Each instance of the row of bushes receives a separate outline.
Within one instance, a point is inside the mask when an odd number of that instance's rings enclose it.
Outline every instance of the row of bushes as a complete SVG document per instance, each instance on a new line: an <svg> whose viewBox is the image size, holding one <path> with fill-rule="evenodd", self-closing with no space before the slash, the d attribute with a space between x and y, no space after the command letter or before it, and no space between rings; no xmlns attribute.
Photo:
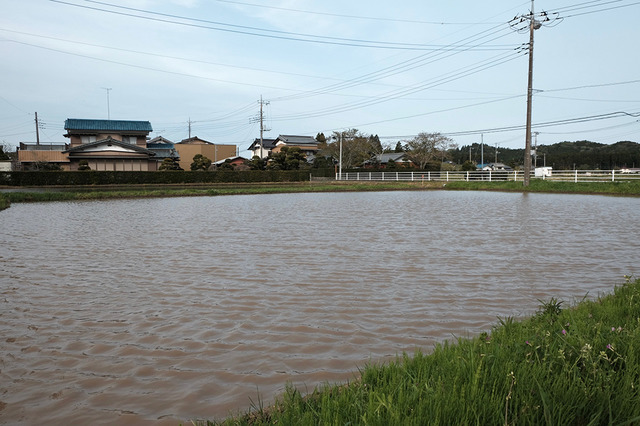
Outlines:
<svg viewBox="0 0 640 426"><path fill-rule="evenodd" d="M0 173L0 185L11 186L43 186L60 185L64 186L83 185L117 185L140 184L179 184L212 183L290 182L308 181L310 177L309 170L279 171L228 171L168 171L164 172L124 171L29 171Z"/></svg>

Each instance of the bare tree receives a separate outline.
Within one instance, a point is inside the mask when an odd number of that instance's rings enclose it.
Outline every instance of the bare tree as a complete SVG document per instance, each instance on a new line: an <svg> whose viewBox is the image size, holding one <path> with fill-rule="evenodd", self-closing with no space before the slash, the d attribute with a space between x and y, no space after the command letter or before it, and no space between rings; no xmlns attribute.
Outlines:
<svg viewBox="0 0 640 426"><path fill-rule="evenodd" d="M340 141L342 138L342 163L344 168L350 168L360 166L364 162L371 159L374 156L382 152L382 146L378 137L374 135L366 135L355 129L351 129L341 132L333 132L333 135L329 138L324 143L320 143L320 150L319 155L332 158L339 162L340 156Z"/></svg>
<svg viewBox="0 0 640 426"><path fill-rule="evenodd" d="M441 158L449 147L453 140L439 133L431 133L421 132L414 138L406 142L406 158L411 161L421 169L425 168L429 162Z"/></svg>

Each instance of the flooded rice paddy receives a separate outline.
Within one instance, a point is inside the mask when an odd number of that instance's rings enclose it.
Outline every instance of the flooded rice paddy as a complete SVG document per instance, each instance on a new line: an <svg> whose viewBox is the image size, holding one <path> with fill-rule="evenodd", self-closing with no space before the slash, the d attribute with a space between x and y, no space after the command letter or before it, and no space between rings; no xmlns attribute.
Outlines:
<svg viewBox="0 0 640 426"><path fill-rule="evenodd" d="M0 214L0 424L175 424L198 418L218 418L250 408L251 402L272 400L289 381L304 392L319 384L351 381L366 362L384 362L403 352L429 351L436 342L489 330L499 317L531 315L541 301L554 297L570 302L611 291L628 274L639 274L640 199L596 196L431 191L409 192L300 194L16 204Z"/></svg>

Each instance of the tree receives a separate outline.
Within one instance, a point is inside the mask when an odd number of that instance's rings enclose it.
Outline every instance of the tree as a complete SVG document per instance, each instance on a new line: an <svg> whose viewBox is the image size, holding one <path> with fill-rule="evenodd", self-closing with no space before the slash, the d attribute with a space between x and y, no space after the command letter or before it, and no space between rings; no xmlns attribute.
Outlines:
<svg viewBox="0 0 640 426"><path fill-rule="evenodd" d="M10 160L9 156L5 153L5 146L2 144L0 144L0 161L5 161Z"/></svg>
<svg viewBox="0 0 640 426"><path fill-rule="evenodd" d="M83 171L87 171L91 170L91 169L88 163L88 160L80 160L78 164L78 169L76 170Z"/></svg>
<svg viewBox="0 0 640 426"><path fill-rule="evenodd" d="M334 166L334 162L332 158L331 157L319 156L315 156L314 158L312 167L316 169L329 168L333 168Z"/></svg>
<svg viewBox="0 0 640 426"><path fill-rule="evenodd" d="M178 162L173 158L168 157L164 159L163 160L159 167L159 170L163 171L168 170L183 170L180 166Z"/></svg>
<svg viewBox="0 0 640 426"><path fill-rule="evenodd" d="M272 153L269 158L267 165L267 169L272 170L297 170L306 165L307 164L305 156L298 147L291 147L285 146L277 153Z"/></svg>
<svg viewBox="0 0 640 426"><path fill-rule="evenodd" d="M477 170L477 168L474 163L469 160L466 160L462 165L461 167L462 171L473 171Z"/></svg>
<svg viewBox="0 0 640 426"><path fill-rule="evenodd" d="M265 170L266 168L266 160L259 157L260 156L254 155L252 159L247 162L248 167L252 170Z"/></svg>
<svg viewBox="0 0 640 426"><path fill-rule="evenodd" d="M32 164L32 170L43 171L61 171L62 167L58 164L45 161L39 161Z"/></svg>
<svg viewBox="0 0 640 426"><path fill-rule="evenodd" d="M402 141L398 141L395 147L394 152L397 153L401 153L405 151L404 147L401 142Z"/></svg>
<svg viewBox="0 0 640 426"><path fill-rule="evenodd" d="M315 138L318 143L326 143L326 138L324 134L324 133L321 132L317 134L316 138Z"/></svg>
<svg viewBox="0 0 640 426"><path fill-rule="evenodd" d="M320 149L318 155L332 158L336 161L340 161L340 143L342 139L342 167L349 168L360 166L366 161L371 159L375 155L382 153L383 149L378 136L366 136L356 129L351 129L343 132L335 132L325 144L320 144Z"/></svg>
<svg viewBox="0 0 640 426"><path fill-rule="evenodd" d="M439 133L429 133L421 132L414 138L408 141L406 145L406 158L412 162L421 169L425 168L429 162L435 160L444 155L449 146L452 141L451 139Z"/></svg>
<svg viewBox="0 0 640 426"><path fill-rule="evenodd" d="M235 168L231 162L231 160L229 159L225 159L225 160L222 164L217 167L217 170L235 170Z"/></svg>
<svg viewBox="0 0 640 426"><path fill-rule="evenodd" d="M212 161L208 158L205 156L201 154L196 154L193 158L193 162L191 163L190 168L192 171L201 170L208 170L211 165Z"/></svg>

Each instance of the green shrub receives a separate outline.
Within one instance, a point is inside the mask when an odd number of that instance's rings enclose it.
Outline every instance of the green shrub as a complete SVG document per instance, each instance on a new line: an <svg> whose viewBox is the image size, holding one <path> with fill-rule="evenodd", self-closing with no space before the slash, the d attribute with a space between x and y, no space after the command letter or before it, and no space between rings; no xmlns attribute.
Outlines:
<svg viewBox="0 0 640 426"><path fill-rule="evenodd" d="M58 185L63 186L86 185L127 185L150 184L182 184L205 183L222 183L226 182L241 183L264 182L297 182L309 180L309 171L304 170L284 171L262 171L258 170L238 171L223 170L219 171L168 171L160 173L155 171L67 171L32 171L10 172L0 174L0 185L15 186L45 186Z"/></svg>

